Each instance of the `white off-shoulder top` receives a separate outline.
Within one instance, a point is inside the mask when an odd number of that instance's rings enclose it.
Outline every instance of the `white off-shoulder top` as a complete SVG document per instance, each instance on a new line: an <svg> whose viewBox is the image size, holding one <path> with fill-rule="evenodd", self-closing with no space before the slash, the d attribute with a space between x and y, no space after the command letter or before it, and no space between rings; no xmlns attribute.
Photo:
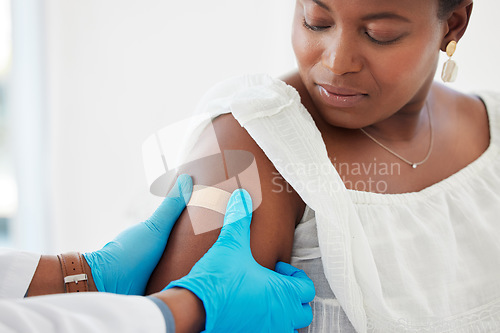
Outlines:
<svg viewBox="0 0 500 333"><path fill-rule="evenodd" d="M347 190L329 158L321 135L294 88L264 74L230 79L212 88L199 104L198 112L208 114L208 120L230 111L263 150L281 174L303 199L307 206L304 216L296 229L291 263L304 270L314 282L317 294L311 305L314 316L312 324L301 332L500 332L500 95L489 93L479 95L488 109L491 138L489 148L475 161L454 175L419 192L400 194L382 194Z"/></svg>

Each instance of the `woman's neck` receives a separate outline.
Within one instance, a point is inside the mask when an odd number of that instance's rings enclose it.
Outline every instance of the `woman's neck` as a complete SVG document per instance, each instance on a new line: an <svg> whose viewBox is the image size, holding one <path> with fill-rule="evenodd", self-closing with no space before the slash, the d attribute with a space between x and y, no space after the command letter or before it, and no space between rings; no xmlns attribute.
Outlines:
<svg viewBox="0 0 500 333"><path fill-rule="evenodd" d="M390 117L384 120L366 127L363 129L368 133L387 142L400 143L409 143L415 140L418 140L421 135L427 135L432 127L432 118L431 116L432 112L431 103L426 101L411 105L407 105L404 110L400 110Z"/></svg>

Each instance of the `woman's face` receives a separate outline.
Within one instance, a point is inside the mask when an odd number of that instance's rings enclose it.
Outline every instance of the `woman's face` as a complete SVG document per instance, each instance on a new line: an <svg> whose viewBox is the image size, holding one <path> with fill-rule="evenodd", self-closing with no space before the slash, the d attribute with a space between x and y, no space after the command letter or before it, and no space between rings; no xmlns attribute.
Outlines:
<svg viewBox="0 0 500 333"><path fill-rule="evenodd" d="M405 112L417 111L422 107L435 73L442 41L447 31L445 23L438 19L438 0L297 0L294 20L292 41L298 64L300 75L319 113L329 123L336 126L348 128L359 128L374 124L390 117L398 111Z"/></svg>

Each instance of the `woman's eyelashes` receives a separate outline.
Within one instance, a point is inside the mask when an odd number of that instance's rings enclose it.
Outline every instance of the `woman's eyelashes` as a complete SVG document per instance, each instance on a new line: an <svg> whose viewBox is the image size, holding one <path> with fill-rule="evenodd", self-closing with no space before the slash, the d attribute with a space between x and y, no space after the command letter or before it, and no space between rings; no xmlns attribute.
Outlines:
<svg viewBox="0 0 500 333"><path fill-rule="evenodd" d="M391 37L393 36L377 36L377 33L370 29L363 33L368 37L369 41L379 45L389 45L397 42L401 40L406 34L401 34L397 36ZM326 30L332 27L332 25L328 25L316 24L308 23L306 17L303 20L303 26L307 29L316 32L321 32Z"/></svg>
<svg viewBox="0 0 500 333"><path fill-rule="evenodd" d="M380 45L388 45L396 43L402 39L405 35L405 34L393 37L379 37L375 34L369 31L364 32L370 41Z"/></svg>
<svg viewBox="0 0 500 333"><path fill-rule="evenodd" d="M309 24L305 18L304 17L303 22L304 27L312 31L318 32L319 31L323 31L331 27L330 25L315 25Z"/></svg>

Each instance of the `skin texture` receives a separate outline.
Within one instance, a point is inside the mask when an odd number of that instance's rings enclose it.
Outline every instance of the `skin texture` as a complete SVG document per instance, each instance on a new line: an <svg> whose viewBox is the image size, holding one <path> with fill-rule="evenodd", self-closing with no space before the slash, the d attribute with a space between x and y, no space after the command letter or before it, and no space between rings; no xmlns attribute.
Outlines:
<svg viewBox="0 0 500 333"><path fill-rule="evenodd" d="M438 18L438 0L323 0L320 4L312 0L297 0L292 39L299 70L283 79L296 88L304 105L312 116L323 137L330 156L343 178L347 188L365 191L387 193L401 193L419 191L452 175L479 157L489 145L489 132L486 111L479 99L461 94L433 82L440 50L444 51L449 40L459 41L467 27L472 7L472 0L466 0L443 19ZM214 123L221 149L242 149L254 154L258 163L260 182L262 186L262 205L255 211L252 226L252 252L258 262L271 269L277 260L289 261L293 242L294 227L303 215L304 204L293 190L276 192L276 169L249 136L229 114L218 118ZM167 283L184 275L216 240L219 230L195 236L188 215L184 213L172 232L165 253L150 282L148 292L162 289ZM361 95L359 102L346 108L326 104L321 95L318 84L347 89L352 93ZM434 145L430 159L415 170L381 148L363 134L359 129L363 128L384 144L408 159L417 162L424 158L429 148L430 136L429 113L433 119ZM212 178L210 169L201 165L191 170L182 170L192 175L196 185ZM392 172L374 171L373 167L385 164L393 166ZM360 165L372 168L367 171L353 168ZM391 17L379 18L384 13L389 13ZM303 21L317 28L306 27Z"/></svg>

